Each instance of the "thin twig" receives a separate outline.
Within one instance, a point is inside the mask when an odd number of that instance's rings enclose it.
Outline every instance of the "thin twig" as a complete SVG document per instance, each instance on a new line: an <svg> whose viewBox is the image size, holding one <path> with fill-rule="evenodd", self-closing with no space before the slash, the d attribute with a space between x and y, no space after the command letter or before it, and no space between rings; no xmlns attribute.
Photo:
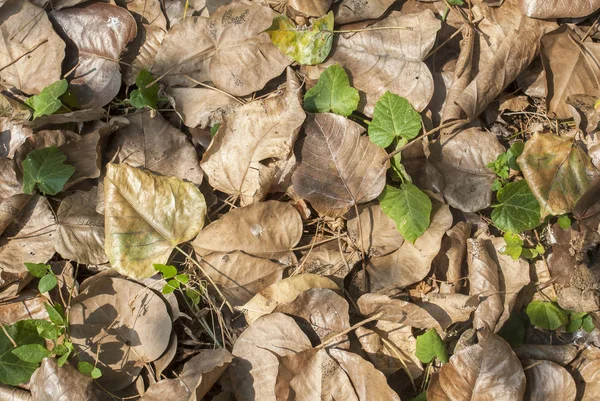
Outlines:
<svg viewBox="0 0 600 401"><path fill-rule="evenodd" d="M351 30L335 30L331 31L327 30L322 30L325 32L329 32L337 34L346 33L355 33L372 31L385 30L395 29L412 31L414 29L411 27L407 27L396 26L392 27L375 27L359 29Z"/></svg>
<svg viewBox="0 0 600 401"><path fill-rule="evenodd" d="M22 58L31 53L44 44L48 42L48 39L45 39L39 43L29 50L8 64L2 67L0 67L0 72L16 63Z"/></svg>
<svg viewBox="0 0 600 401"><path fill-rule="evenodd" d="M315 347L315 349L321 349L326 347L339 337L349 333L357 328L362 326L372 321L379 319L384 313L383 311L372 316L357 323L349 328L342 331L338 333L331 337L327 340Z"/></svg>
<svg viewBox="0 0 600 401"><path fill-rule="evenodd" d="M245 102L230 94L222 90L207 84L201 82L193 78L186 74L182 75L191 81L196 84L204 87L221 93L233 99L239 103L243 105Z"/></svg>

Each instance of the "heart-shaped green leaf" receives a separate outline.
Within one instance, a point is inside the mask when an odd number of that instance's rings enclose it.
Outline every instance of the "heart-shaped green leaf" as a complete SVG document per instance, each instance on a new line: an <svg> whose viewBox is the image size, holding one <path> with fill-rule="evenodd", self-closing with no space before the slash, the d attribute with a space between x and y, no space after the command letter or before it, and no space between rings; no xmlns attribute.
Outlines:
<svg viewBox="0 0 600 401"><path fill-rule="evenodd" d="M372 142L384 148L388 147L395 138L413 139L417 136L421 128L421 119L420 115L411 105L407 99L387 91L378 101L375 105L373 119L368 128L368 134Z"/></svg>
<svg viewBox="0 0 600 401"><path fill-rule="evenodd" d="M413 242L422 235L429 226L432 207L431 199L416 186L410 183L403 183L399 189L391 186L387 185L379 197L379 201L381 205L383 212L395 222L398 230L404 238L411 242Z"/></svg>
<svg viewBox="0 0 600 401"><path fill-rule="evenodd" d="M28 194L32 193L36 184L40 191L46 195L54 195L61 191L65 184L75 171L75 168L64 163L66 156L57 148L53 146L51 147L37 149L30 152L22 163L23 169L23 192Z"/></svg>
<svg viewBox="0 0 600 401"><path fill-rule="evenodd" d="M359 95L358 90L350 86L348 76L345 70L336 64L327 68L320 76L317 84L306 92L304 100L304 104L305 110L315 113L325 113L331 111L336 114L346 116L350 115L358 107L359 99Z"/></svg>
<svg viewBox="0 0 600 401"><path fill-rule="evenodd" d="M510 183L497 192L497 197L500 204L496 206L491 215L492 220L497 227L504 231L508 232L519 233L525 230L536 228L540 223L540 207L536 199L525 180L521 181Z"/></svg>

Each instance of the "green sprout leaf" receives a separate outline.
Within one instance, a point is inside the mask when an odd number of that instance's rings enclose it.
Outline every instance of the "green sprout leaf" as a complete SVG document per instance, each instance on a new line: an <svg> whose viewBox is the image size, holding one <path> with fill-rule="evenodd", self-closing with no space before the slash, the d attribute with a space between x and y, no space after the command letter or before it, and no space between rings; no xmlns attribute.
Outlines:
<svg viewBox="0 0 600 401"><path fill-rule="evenodd" d="M132 91L129 98L130 103L136 108L141 109L145 107L149 107L153 109L157 108L159 88L158 84L156 83L147 88L145 87L154 81L154 77L147 69L141 69L136 78L136 85L138 89Z"/></svg>
<svg viewBox="0 0 600 401"><path fill-rule="evenodd" d="M374 108L374 113L372 122L368 125L368 134L371 141L383 148L387 147L397 138L401 138L409 140L415 138L418 134L421 128L421 116L411 105L407 99L387 91L377 102Z"/></svg>
<svg viewBox="0 0 600 401"><path fill-rule="evenodd" d="M191 300L194 305L198 305L200 302L200 298L201 294L197 291L193 289L187 289L185 292L186 296Z"/></svg>
<svg viewBox="0 0 600 401"><path fill-rule="evenodd" d="M61 96L67 91L68 85L67 81L63 79L52 84L46 87L37 95L35 95L25 100L26 105L30 107L34 110L33 119L45 115L50 115L55 113L63 106L62 102L58 99Z"/></svg>
<svg viewBox="0 0 600 401"><path fill-rule="evenodd" d="M217 133L219 129L222 124L221 123L217 123L210 127L210 133L211 137L214 137Z"/></svg>
<svg viewBox="0 0 600 401"><path fill-rule="evenodd" d="M36 185L40 191L46 195L54 195L61 191L65 184L75 171L73 167L64 163L66 156L57 148L53 146L31 151L22 163L23 169L23 192L28 194L32 193Z"/></svg>
<svg viewBox="0 0 600 401"><path fill-rule="evenodd" d="M594 325L592 316L588 314L588 315L585 316L582 321L582 327L586 332L590 333L595 329L595 325Z"/></svg>
<svg viewBox="0 0 600 401"><path fill-rule="evenodd" d="M59 326L64 326L65 324L65 319L66 319L62 310L62 308L59 304L55 304L54 306L48 304L44 304L46 310L49 316L51 322Z"/></svg>
<svg viewBox="0 0 600 401"><path fill-rule="evenodd" d="M583 323L583 319L587 316L587 313L583 312L581 313L571 313L569 316L569 321L567 325L566 323L565 330L568 333L572 333L578 330L582 327Z"/></svg>
<svg viewBox="0 0 600 401"><path fill-rule="evenodd" d="M538 327L551 330L555 330L560 327L567 324L569 319L565 311L552 302L540 301L533 301L526 307L526 312L532 324Z"/></svg>
<svg viewBox="0 0 600 401"><path fill-rule="evenodd" d="M499 155L495 161L488 164L487 167L493 171L501 178L505 180L509 178L510 173L510 169L520 171L520 168L517 163L517 158L522 154L524 147L524 142L514 142L511 146L506 152Z"/></svg>
<svg viewBox="0 0 600 401"><path fill-rule="evenodd" d="M23 361L33 363L39 363L45 358L51 356L52 353L40 344L25 344L11 350L11 352Z"/></svg>
<svg viewBox="0 0 600 401"><path fill-rule="evenodd" d="M38 363L27 362L22 360L10 351L14 349L27 344L36 344L43 345L45 340L38 335L36 327L26 320L17 322L11 326L5 327L5 330L0 330L0 383L15 386L27 382L35 370L39 367ZM13 342L18 346L14 347Z"/></svg>
<svg viewBox="0 0 600 401"><path fill-rule="evenodd" d="M448 363L449 360L446 348L443 342L435 329L429 329L427 332L417 337L416 344L416 352L415 354L420 361L424 363L429 363L436 357L443 363Z"/></svg>
<svg viewBox="0 0 600 401"><path fill-rule="evenodd" d="M45 293L53 289L57 284L57 278L52 274L48 274L43 277L40 280L38 285L38 289L41 294Z"/></svg>
<svg viewBox="0 0 600 401"><path fill-rule="evenodd" d="M429 227L432 208L432 204L430 198L416 186L410 183L402 183L399 189L388 185L387 184L379 198L383 212L395 222L398 230L404 238L413 243Z"/></svg>
<svg viewBox="0 0 600 401"><path fill-rule="evenodd" d="M560 217L559 215L558 222L559 226L563 229L568 229L570 228L572 223L568 215L561 215Z"/></svg>
<svg viewBox="0 0 600 401"><path fill-rule="evenodd" d="M173 279L168 281L162 289L162 293L164 294L168 294L172 293L177 289L180 287L180 282L175 279Z"/></svg>
<svg viewBox="0 0 600 401"><path fill-rule="evenodd" d="M176 279L179 283L186 284L189 282L189 276L185 274L180 274L175 276L175 281Z"/></svg>
<svg viewBox="0 0 600 401"><path fill-rule="evenodd" d="M326 15L313 21L312 26L307 29L298 27L291 19L286 16L280 15L274 18L272 24L266 31L269 35L273 44L279 48L283 53L292 58L301 65L314 65L322 63L327 57L331 51L333 40L334 17L332 10Z"/></svg>
<svg viewBox="0 0 600 401"><path fill-rule="evenodd" d="M50 270L50 266L42 263L37 264L33 263L25 263L25 265L27 269L32 276L36 278L41 278L45 276L48 272Z"/></svg>
<svg viewBox="0 0 600 401"><path fill-rule="evenodd" d="M164 279L168 279L172 278L177 274L177 270L176 267L170 265L158 264L153 264L154 269L160 272L162 275Z"/></svg>
<svg viewBox="0 0 600 401"><path fill-rule="evenodd" d="M67 362L69 357L72 353L74 351L74 347L72 343L68 341L63 344L67 347L68 351L58 358L57 363L59 367L61 367Z"/></svg>
<svg viewBox="0 0 600 401"><path fill-rule="evenodd" d="M83 362L83 361L78 363L78 370L83 374L92 377L93 379L97 379L101 377L102 375L101 370L88 362Z"/></svg>
<svg viewBox="0 0 600 401"><path fill-rule="evenodd" d="M518 234L508 232L504 234L504 239L506 243L505 249L501 251L502 254L509 255L512 259L517 260L519 259L523 251L524 242Z"/></svg>
<svg viewBox="0 0 600 401"><path fill-rule="evenodd" d="M526 181L522 180L520 181L508 184L497 193L497 197L500 204L495 207L491 215L492 220L497 227L506 232L520 233L525 230L536 228L540 223L540 207L537 200L530 190Z"/></svg>
<svg viewBox="0 0 600 401"><path fill-rule="evenodd" d="M304 106L307 111L315 113L325 113L331 111L339 115L346 116L350 115L358 107L359 99L359 95L358 90L350 86L348 76L345 70L336 64L327 68L321 75L316 85L307 91L304 98Z"/></svg>

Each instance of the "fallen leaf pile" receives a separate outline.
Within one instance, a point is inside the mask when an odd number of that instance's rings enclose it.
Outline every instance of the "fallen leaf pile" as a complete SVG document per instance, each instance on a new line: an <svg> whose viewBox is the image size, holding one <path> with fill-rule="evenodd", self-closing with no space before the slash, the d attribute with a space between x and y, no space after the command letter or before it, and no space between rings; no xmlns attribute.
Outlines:
<svg viewBox="0 0 600 401"><path fill-rule="evenodd" d="M211 401L595 401L600 397L600 0L135 0L106 3L86 0L0 0L0 400L15 401Z"/></svg>

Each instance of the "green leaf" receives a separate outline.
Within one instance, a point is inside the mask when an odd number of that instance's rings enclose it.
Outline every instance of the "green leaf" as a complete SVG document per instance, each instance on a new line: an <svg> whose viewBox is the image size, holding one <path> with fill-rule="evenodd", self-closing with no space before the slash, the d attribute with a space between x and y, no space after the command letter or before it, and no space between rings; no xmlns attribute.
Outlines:
<svg viewBox="0 0 600 401"><path fill-rule="evenodd" d="M380 204L384 213L394 221L398 230L404 238L413 243L416 239L422 235L429 226L432 208L432 204L430 198L416 186L410 183L402 183L400 189L387 185L379 197Z"/></svg>
<svg viewBox="0 0 600 401"><path fill-rule="evenodd" d="M554 330L568 323L568 317L564 310L563 310L552 302L540 301L532 301L527 307L526 312L530 320L533 325L545 329Z"/></svg>
<svg viewBox="0 0 600 401"><path fill-rule="evenodd" d="M44 338L53 340L58 338L62 334L62 330L58 327L52 323L46 320L36 319L27 320L30 324L36 328L37 332L40 336Z"/></svg>
<svg viewBox="0 0 600 401"><path fill-rule="evenodd" d="M170 265L158 264L153 264L154 269L162 273L162 275L164 279L168 279L172 278L177 274L177 270L176 267Z"/></svg>
<svg viewBox="0 0 600 401"><path fill-rule="evenodd" d="M416 352L415 354L420 361L424 363L429 363L436 357L443 363L448 363L448 356L447 351L443 342L435 329L429 329L427 332L417 337L416 346Z"/></svg>
<svg viewBox="0 0 600 401"><path fill-rule="evenodd" d="M520 314L516 313L512 313L507 320L498 332L498 335L502 337L512 348L517 348L523 345L525 336L525 323L522 318Z"/></svg>
<svg viewBox="0 0 600 401"><path fill-rule="evenodd" d="M586 315L583 319L582 326L585 331L589 333L590 333L595 329L595 325L594 325L592 316L590 315Z"/></svg>
<svg viewBox="0 0 600 401"><path fill-rule="evenodd" d="M36 327L27 321L18 321L13 326L5 327L6 333L0 329L0 382L9 385L16 386L29 380L34 371L39 367L38 363L27 362L20 359L11 352L14 348L12 340L16 343L17 347L28 344L36 344L43 345L46 341L37 334ZM6 332L11 337L7 337Z"/></svg>
<svg viewBox="0 0 600 401"><path fill-rule="evenodd" d="M503 182L499 179L495 179L493 183L492 182L491 190L495 192L501 190L503 187ZM488 166L489 168L489 165Z"/></svg>
<svg viewBox="0 0 600 401"><path fill-rule="evenodd" d="M492 170L496 175L505 180L508 179L510 171L508 164L509 157L508 157L507 153L503 153L498 155L496 160L492 162L487 164L486 167Z"/></svg>
<svg viewBox="0 0 600 401"><path fill-rule="evenodd" d="M67 181L73 174L75 170L72 166L65 164L66 156L57 148L54 146L31 151L22 163L23 171L23 192L31 195L36 185L40 191L46 195L54 195L61 191Z"/></svg>
<svg viewBox="0 0 600 401"><path fill-rule="evenodd" d="M52 274L48 274L43 277L40 280L38 285L38 289L41 294L45 293L51 290L57 285L57 281L56 277Z"/></svg>
<svg viewBox="0 0 600 401"><path fill-rule="evenodd" d="M180 283L176 280L172 279L174 280L169 280L162 289L162 293L164 294L168 294L172 293L177 289L180 287Z"/></svg>
<svg viewBox="0 0 600 401"><path fill-rule="evenodd" d="M515 260L519 259L523 251L524 242L518 234L508 232L504 234L504 239L506 243L506 248L499 253L503 254L508 255Z"/></svg>
<svg viewBox="0 0 600 401"><path fill-rule="evenodd" d="M33 363L39 363L45 358L51 356L52 353L40 344L26 344L13 349L12 348L11 352L23 361Z"/></svg>
<svg viewBox="0 0 600 401"><path fill-rule="evenodd" d="M517 162L517 159L523 152L525 144L521 141L513 143L509 149L506 153L508 156L508 166L512 169L517 171L521 171L521 170Z"/></svg>
<svg viewBox="0 0 600 401"><path fill-rule="evenodd" d="M67 81L63 79L52 84L46 87L37 95L35 95L25 100L25 103L34 110L33 119L45 115L49 115L53 114L63 106L62 102L58 98L61 96L67 91L68 85Z"/></svg>
<svg viewBox="0 0 600 401"><path fill-rule="evenodd" d="M217 123L210 127L210 131L211 137L214 137L217 133L221 125L221 123Z"/></svg>
<svg viewBox="0 0 600 401"><path fill-rule="evenodd" d="M180 274L175 276L175 281L176 279L179 283L186 284L189 282L189 278L188 275L184 274Z"/></svg>
<svg viewBox="0 0 600 401"><path fill-rule="evenodd" d="M136 108L141 109L147 106L153 109L157 108L159 88L158 82L147 88L145 87L154 81L153 75L147 69L141 69L136 78L136 85L138 89L132 91L129 98L130 103Z"/></svg>
<svg viewBox="0 0 600 401"><path fill-rule="evenodd" d="M536 228L540 223L540 207L535 197L530 190L526 181L522 180L517 182L509 183L497 193L497 197L500 204L495 207L491 215L492 220L497 227L506 232L520 233L525 230Z"/></svg>
<svg viewBox="0 0 600 401"><path fill-rule="evenodd" d="M60 326L64 326L65 324L65 318L62 309L59 304L55 304L55 306L50 305L48 304L44 304L46 310L49 316L51 322L55 324Z"/></svg>
<svg viewBox="0 0 600 401"><path fill-rule="evenodd" d="M64 344L67 347L68 351L61 356L57 361L59 367L62 367L67 361L69 357L72 353L74 351L74 347L72 343L69 341L65 341Z"/></svg>
<svg viewBox="0 0 600 401"><path fill-rule="evenodd" d="M377 102L374 108L373 120L368 127L368 134L371 141L383 148L387 147L397 138L403 138L409 140L415 138L418 134L421 128L421 116L406 99L391 92L387 91Z"/></svg>
<svg viewBox="0 0 600 401"><path fill-rule="evenodd" d="M27 269L32 276L36 278L41 278L45 276L48 272L50 268L50 266L42 263L37 264L33 263L25 263L25 265Z"/></svg>
<svg viewBox="0 0 600 401"><path fill-rule="evenodd" d="M90 363L82 361L78 363L78 371L85 375L90 376L94 379L96 379L102 376L100 369L99 369Z"/></svg>
<svg viewBox="0 0 600 401"><path fill-rule="evenodd" d="M194 305L198 305L200 302L200 298L201 294L197 291L193 289L187 289L185 292L186 296L191 300Z"/></svg>
<svg viewBox="0 0 600 401"><path fill-rule="evenodd" d="M448 0L448 4L451 6L460 6L465 4L464 1L465 0Z"/></svg>
<svg viewBox="0 0 600 401"><path fill-rule="evenodd" d="M393 181L398 182L412 182L410 175L406 171L404 167L401 162L403 153L399 152L390 159L390 168L392 173L391 177ZM404 138L400 138L397 142L395 146L395 150L396 150L406 145L408 141Z"/></svg>
<svg viewBox="0 0 600 401"><path fill-rule="evenodd" d="M588 314L584 312L582 313L571 313L569 317L569 321L567 325L565 327L565 331L568 333L572 333L578 330L582 327L584 317Z"/></svg>
<svg viewBox="0 0 600 401"><path fill-rule="evenodd" d="M426 394L427 396L427 392L425 391L421 393L416 397L414 399L413 397L412 401L427 401Z"/></svg>
<svg viewBox="0 0 600 401"><path fill-rule="evenodd" d="M316 85L307 91L304 98L304 106L306 111L324 113L331 111L339 115L346 116L350 115L358 107L359 99L359 95L358 90L350 86L348 76L345 70L336 64L327 68L321 75Z"/></svg>
<svg viewBox="0 0 600 401"><path fill-rule="evenodd" d="M331 51L333 40L334 17L332 10L326 15L313 21L312 25L309 29L303 28L298 28L292 20L286 16L280 15L274 18L272 24L266 31L269 35L273 44L275 44L283 53L292 58L301 65L314 65L322 63L327 57Z"/></svg>
<svg viewBox="0 0 600 401"><path fill-rule="evenodd" d="M568 215L561 215L560 217L559 215L558 222L559 226L563 229L568 229L570 228L572 223Z"/></svg>

